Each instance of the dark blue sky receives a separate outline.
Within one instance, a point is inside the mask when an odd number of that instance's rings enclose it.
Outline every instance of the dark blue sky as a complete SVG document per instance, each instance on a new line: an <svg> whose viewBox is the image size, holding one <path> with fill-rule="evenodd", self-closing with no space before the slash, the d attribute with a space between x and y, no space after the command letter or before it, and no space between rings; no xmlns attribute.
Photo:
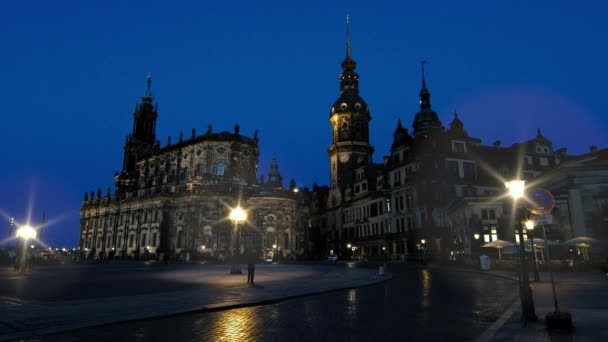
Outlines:
<svg viewBox="0 0 608 342"><path fill-rule="evenodd" d="M398 117L409 127L417 110L420 85L420 60L427 59L427 79L434 107L447 127L456 109L470 134L489 144L498 139L505 146L535 137L538 126L557 148L566 147L571 154L587 152L590 145L608 146L606 108L608 5L605 1L432 1L191 1L187 2L151 1L46 1L10 0L0 2L0 104L2 160L0 171L0 238L6 238L9 216L25 223L30 205L33 224L39 223L43 210L52 222L44 237L53 247L73 246L77 242L79 209L83 192L112 185L112 174L122 167L122 145L131 128L133 108L144 91L147 72L153 75L152 89L160 108L156 134L164 147L170 134L175 142L181 130L188 137L193 127L202 133L210 122L216 131L229 130L238 122L242 134L252 135L255 129L260 129L260 173L267 173L272 156L276 154L284 179L296 178L298 185L327 184L329 175L327 148L330 143L329 108L338 96L340 64L345 54L345 13L351 12L352 51L360 78L360 91L371 108L370 138L376 149L374 160L378 162L387 154Z"/></svg>

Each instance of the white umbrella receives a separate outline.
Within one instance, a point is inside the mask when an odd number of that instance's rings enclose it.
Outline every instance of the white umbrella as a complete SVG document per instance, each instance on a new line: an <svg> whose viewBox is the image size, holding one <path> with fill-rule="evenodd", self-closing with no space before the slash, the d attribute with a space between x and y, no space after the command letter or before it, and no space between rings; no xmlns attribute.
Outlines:
<svg viewBox="0 0 608 342"><path fill-rule="evenodd" d="M583 248L583 256L585 261L589 261L588 255L587 248L591 247L592 244L595 244L600 242L601 241L590 237L581 236L569 240L562 243L562 245L575 246Z"/></svg>
<svg viewBox="0 0 608 342"><path fill-rule="evenodd" d="M511 247L516 246L512 243L507 241L501 240L495 240L493 241L485 244L480 247L490 248L494 248L498 249L499 256L499 260L502 261L501 250L506 247Z"/></svg>
<svg viewBox="0 0 608 342"><path fill-rule="evenodd" d="M587 247L591 245L592 244L598 243L601 241L596 239L588 237L582 236L580 236L564 242L563 241L562 245L573 245Z"/></svg>

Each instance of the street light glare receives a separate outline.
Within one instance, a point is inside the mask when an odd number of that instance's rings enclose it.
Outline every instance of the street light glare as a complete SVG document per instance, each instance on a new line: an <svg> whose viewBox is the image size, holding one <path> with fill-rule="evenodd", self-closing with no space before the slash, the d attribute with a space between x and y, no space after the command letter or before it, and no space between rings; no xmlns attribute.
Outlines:
<svg viewBox="0 0 608 342"><path fill-rule="evenodd" d="M36 230L30 226L26 225L19 228L16 232L16 236L19 238L26 239L24 240L32 239L36 238L37 234Z"/></svg>
<svg viewBox="0 0 608 342"><path fill-rule="evenodd" d="M511 180L513 181L505 182L505 187L509 190L509 194L511 195L513 199L517 199L523 196L524 194L525 184L525 180Z"/></svg>
<svg viewBox="0 0 608 342"><path fill-rule="evenodd" d="M229 218L230 220L237 223L244 222L247 220L247 214L242 208L238 207L234 209L230 212Z"/></svg>
<svg viewBox="0 0 608 342"><path fill-rule="evenodd" d="M533 230L534 228L534 221L532 220L527 220L525 223L526 228L529 230Z"/></svg>

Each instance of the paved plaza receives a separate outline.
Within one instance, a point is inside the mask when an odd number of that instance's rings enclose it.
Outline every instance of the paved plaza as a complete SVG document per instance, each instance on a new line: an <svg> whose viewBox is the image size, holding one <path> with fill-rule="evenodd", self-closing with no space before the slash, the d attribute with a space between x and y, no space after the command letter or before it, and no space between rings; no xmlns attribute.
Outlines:
<svg viewBox="0 0 608 342"><path fill-rule="evenodd" d="M445 340L466 341L585 341L608 340L608 332L603 327L608 318L608 277L601 273L561 273L556 276L560 308L571 312L576 329L572 334L548 333L544 325L544 315L554 310L548 274L541 274L541 283L532 284L539 321L523 326L519 320L520 316L516 274L497 271L484 272L431 265L427 268L414 264L389 264L389 272L379 276L378 265L316 263L312 264L263 264L257 266L254 286L246 285L246 265L242 275L228 275L230 265L175 264L170 266L136 263L123 265L75 265L52 268L46 267L23 273L0 269L0 340L38 341L167 340L274 340L365 341L381 338L385 340L415 339L421 341Z"/></svg>
<svg viewBox="0 0 608 342"><path fill-rule="evenodd" d="M390 273L379 277L377 270L368 268L334 267L323 265L294 265L265 264L256 266L255 285L246 284L246 266L243 275L229 275L230 265L179 265L175 266L153 265L130 265L126 266L100 265L84 267L38 269L27 273L2 272L5 279L0 286L1 302L0 340L9 340L53 333L92 326L193 312L227 309L257 304L271 303L278 300L305 295L368 285L390 279ZM165 284L164 288L159 288L158 283ZM65 279L71 280L66 285ZM54 292L59 288L64 290Z"/></svg>

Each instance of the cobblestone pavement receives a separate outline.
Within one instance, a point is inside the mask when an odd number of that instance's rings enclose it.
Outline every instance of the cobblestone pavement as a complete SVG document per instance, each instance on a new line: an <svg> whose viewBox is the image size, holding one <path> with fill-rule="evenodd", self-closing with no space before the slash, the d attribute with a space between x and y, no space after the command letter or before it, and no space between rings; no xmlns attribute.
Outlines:
<svg viewBox="0 0 608 342"><path fill-rule="evenodd" d="M393 275L392 280L373 285L287 300L275 304L254 306L221 311L201 313L98 327L21 341L236 341L467 341L474 339L506 310L517 297L517 287L512 280L475 273L465 273L446 270L426 269L396 264L389 267Z"/></svg>

